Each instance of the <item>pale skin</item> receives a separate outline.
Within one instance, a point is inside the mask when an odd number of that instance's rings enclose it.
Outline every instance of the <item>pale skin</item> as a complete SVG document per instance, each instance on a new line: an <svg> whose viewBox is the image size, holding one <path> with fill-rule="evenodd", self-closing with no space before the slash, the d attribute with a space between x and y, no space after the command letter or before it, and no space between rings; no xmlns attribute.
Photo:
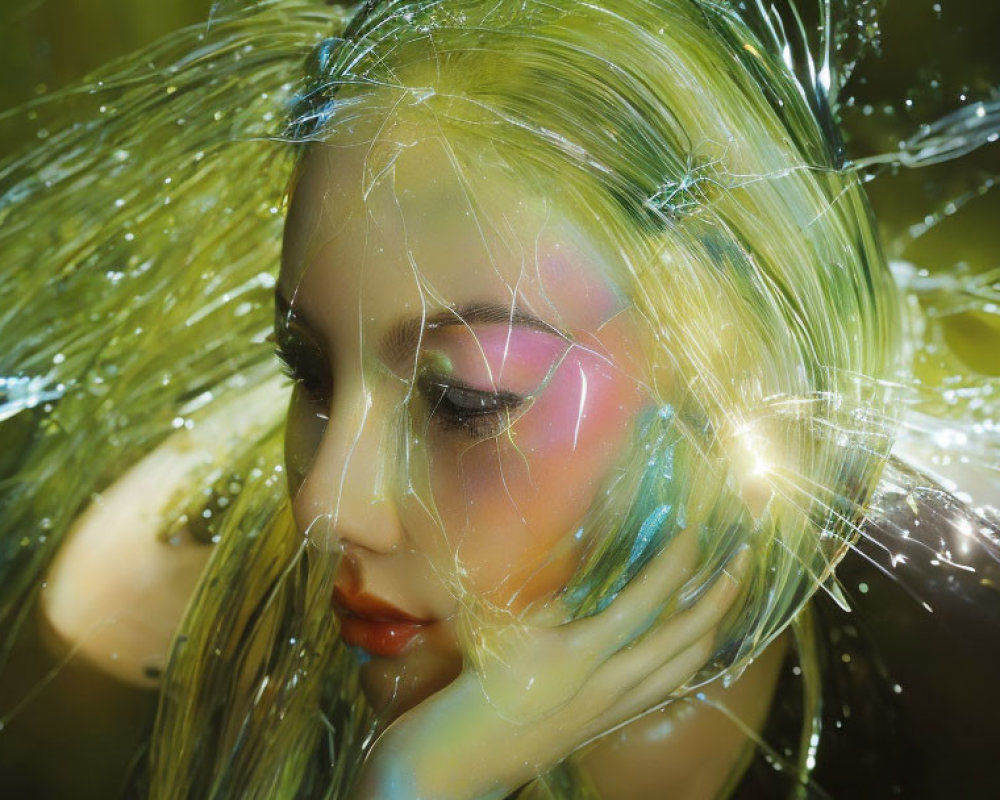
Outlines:
<svg viewBox="0 0 1000 800"><path fill-rule="evenodd" d="M641 336L595 246L545 201L527 199L503 176L487 173L492 199L471 210L446 149L423 131L402 128L414 141L386 179L362 198L372 146L363 130L356 139L314 149L305 162L290 214L279 294L294 314L296 329L322 357L318 369L329 372L328 389L298 385L289 416L288 466L297 523L316 545L343 551L343 581L427 623L401 655L372 658L363 673L368 700L395 721L376 743L362 775L357 797L500 797L590 742L582 763L606 798L649 797L650 787L678 798L714 798L727 786L749 745L746 735L710 705L689 698L685 686L713 654L719 625L738 599L745 560L735 559L696 604L649 623L689 577L695 561L694 534L682 532L601 615L570 623L558 594L579 562L580 550L566 539L599 491L631 432L632 419L650 401L643 372ZM169 440L116 483L81 519L51 572L43 613L64 647L77 645L90 662L124 680L153 685L143 665L163 657L208 548L168 548L155 537L164 521L153 514L136 526L135 496L151 497L168 473L179 488L194 465L177 454L196 445ZM409 494L398 495L388 447L426 351L435 348L464 383L531 395L529 405L509 408L501 429L485 437L423 423L426 467ZM767 716L783 649L771 647L728 688L713 684L703 694L755 731ZM399 323L479 303L520 310L545 324L507 330L502 347L495 340L495 321L425 329L388 359L381 345ZM457 633L469 604L503 612L482 620L479 669L463 669ZM126 559L88 559L85 553L126 545L150 568L140 582ZM109 590L72 614L70 601L98 573ZM572 425L561 427L564 387L571 387ZM120 609L141 605L146 618L129 620ZM130 524L98 524L104 515ZM672 696L683 699L643 714ZM492 229L479 223L483 218L504 223Z"/></svg>

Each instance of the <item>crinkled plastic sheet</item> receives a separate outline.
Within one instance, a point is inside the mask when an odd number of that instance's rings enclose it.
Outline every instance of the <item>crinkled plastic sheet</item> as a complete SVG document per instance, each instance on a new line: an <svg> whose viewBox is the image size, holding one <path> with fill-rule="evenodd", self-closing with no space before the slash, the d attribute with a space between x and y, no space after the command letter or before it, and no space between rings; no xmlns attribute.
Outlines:
<svg viewBox="0 0 1000 800"><path fill-rule="evenodd" d="M615 252L663 257L632 230L690 230L700 249L729 268L747 269L746 254L712 234L719 205L789 176L737 166L731 148L709 138L685 142L671 172L633 196L624 183L614 206L585 207L615 230L609 242L588 240L581 183L565 182L574 216L545 198L546 180L518 203L518 136L503 140L512 115L536 113L527 94L504 108L459 108L393 73L393 44L358 52L335 36L312 52L312 83L299 82L304 56L343 16L305 2L218 6L211 26L155 45L141 62L125 63L65 98L95 107L2 167L3 335L0 433L25 455L3 461L3 627L11 659L63 535L90 501L146 455L235 412L255 416L254 431L236 442L221 435L212 460L184 477L182 497L165 510L172 535L197 535L218 545L172 648L149 755L150 794L290 795L293 790L338 797L352 778L360 753L407 699L358 687L357 652L338 647L329 602L338 554L365 566L352 545L377 549L341 510L344 488L405 509L404 550L431 557L429 580L454 602L456 640L502 717L531 724L575 684L558 679L536 704L530 678L546 679L544 658L529 671L516 658L538 624L608 615L639 573L690 527L699 531L696 577L652 605L627 641L658 626L679 608L696 607L743 544L754 554L718 650L698 680L737 676L818 590L843 607L857 606L858 586L839 582L832 570L849 548L902 589L922 611L995 626L997 369L962 338L996 342L997 280L992 266L921 262L920 245L989 201L995 173L976 165L966 185L945 185L912 222L885 229L903 331L900 363L891 362L891 335L823 376L740 375L740 366L779 363L765 327L754 340L740 329L768 318L738 310L745 286L682 263L666 282L637 259L615 267ZM825 3L815 9L706 3L720 36L740 14L775 59L759 58L761 82L795 76L797 100L778 114L807 114L819 121L811 168L865 179L881 213L880 185L906 187L910 168L952 169L997 140L996 90L969 90L958 104L927 101L934 114L899 122L935 90L919 79L898 98L866 103L866 77L901 44L881 39L881 3ZM319 180L302 213L315 236L293 266L322 259L325 226L341 221L359 195L365 203L351 220L364 266L323 284L321 268L301 268L279 291L278 341L298 383L298 402L344 449L324 485L340 487L337 503L307 505L301 490L326 452L315 425L302 431L304 456L288 462L299 533L283 508L278 389L268 338L289 148L275 136L294 96L292 138L377 143L351 166L349 146L317 166L324 144L309 146L295 196ZM357 97L386 98L455 118L497 148L484 166L469 158L485 145L458 138L421 163L420 127L401 112L379 131L351 135L374 115ZM463 543L502 524L534 536L560 508L572 519L535 562ZM585 293L590 301L610 285L601 319L581 338L577 274L558 260L560 248L594 264ZM334 288L337 342L359 337L330 386L322 378L330 354L315 321ZM540 457L562 435L569 452L604 460L580 494L566 491L575 471ZM624 376L636 398L636 413L603 431L600 390ZM376 4L372 19L391 30L400 13L417 12L413 24L465 24L476 3L425 21L413 4ZM533 131L583 174L601 168L573 138L578 129ZM28 681L0 712L7 731L58 673ZM501 48L512 7L499 3L483 23L483 49ZM824 738L777 762L808 783ZM376 347L400 297L410 297L408 325L390 331L395 362ZM485 292L504 301L482 304L455 255L461 246L474 253ZM468 216L456 223L422 184L428 174L446 199L466 194ZM605 325L632 316L639 343L617 348ZM847 183L836 200L847 224L863 214ZM252 384L262 386L259 412L229 410ZM876 270L885 322L893 328L888 272ZM353 390L355 413L315 411ZM13 114L57 114L58 95ZM532 589L533 576L550 569L558 577L545 592ZM571 776L552 774L549 787L573 795ZM565 405L530 431L551 396ZM643 360L657 346L671 354L650 368ZM332 94L322 81L332 73L349 79ZM560 4L537 4L532 12L557 18ZM490 557L506 565L505 577L490 576ZM796 317L774 316L772 332ZM773 391L787 377L798 391ZM216 522L192 524L206 509ZM834 293L820 284L816 303Z"/></svg>

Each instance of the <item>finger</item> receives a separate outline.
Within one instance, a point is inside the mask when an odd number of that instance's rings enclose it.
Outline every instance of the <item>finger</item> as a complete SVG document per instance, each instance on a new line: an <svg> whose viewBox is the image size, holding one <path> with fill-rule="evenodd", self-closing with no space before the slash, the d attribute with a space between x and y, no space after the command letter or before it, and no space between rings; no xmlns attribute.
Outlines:
<svg viewBox="0 0 1000 800"><path fill-rule="evenodd" d="M740 578L745 572L748 556L742 553L733 560L733 565L725 570L703 597L688 609L671 617L631 647L617 654L609 660L607 666L617 671L622 682L627 685L634 685L645 677L655 672L675 655L684 651L708 635L714 639L717 628L731 608L739 593L741 583ZM635 680L629 681L628 676L635 676Z"/></svg>
<svg viewBox="0 0 1000 800"><path fill-rule="evenodd" d="M627 721L658 704L693 678L709 659L714 651L715 635L710 632L632 685L624 686L616 670L602 668L586 686L579 699L581 707L608 707L608 711L591 722L594 735L603 733ZM615 699L609 704L609 697Z"/></svg>
<svg viewBox="0 0 1000 800"><path fill-rule="evenodd" d="M624 721L642 713L661 703L694 678L712 656L715 649L716 639L714 631L703 636L680 654L652 673L620 701L619 712L620 721Z"/></svg>
<svg viewBox="0 0 1000 800"><path fill-rule="evenodd" d="M577 648L582 647L604 653L617 651L630 642L653 622L669 599L693 573L698 551L696 532L687 528L676 536L673 542L651 561L619 594L607 609L598 614L572 623L566 627L566 633Z"/></svg>
<svg viewBox="0 0 1000 800"><path fill-rule="evenodd" d="M554 628L565 624L571 617L570 609L562 597L556 597L548 600L545 605L537 608L531 608L526 617L526 622L532 626L546 628Z"/></svg>

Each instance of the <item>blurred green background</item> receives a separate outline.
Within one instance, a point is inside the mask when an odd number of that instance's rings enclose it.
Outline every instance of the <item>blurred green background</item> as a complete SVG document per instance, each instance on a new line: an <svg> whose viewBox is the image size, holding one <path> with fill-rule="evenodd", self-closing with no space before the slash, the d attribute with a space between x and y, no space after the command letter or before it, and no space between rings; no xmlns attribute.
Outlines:
<svg viewBox="0 0 1000 800"><path fill-rule="evenodd" d="M66 0L1 0L0 5L0 71L4 77L0 84L0 110L12 107L45 90L64 86L109 61L135 49L174 29L207 19L212 0Z"/></svg>

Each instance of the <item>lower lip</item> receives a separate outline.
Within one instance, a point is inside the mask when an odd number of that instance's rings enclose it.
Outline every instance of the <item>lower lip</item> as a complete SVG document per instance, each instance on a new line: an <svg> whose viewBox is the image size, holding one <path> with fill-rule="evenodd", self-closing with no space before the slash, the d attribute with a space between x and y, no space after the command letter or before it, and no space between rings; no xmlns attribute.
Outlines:
<svg viewBox="0 0 1000 800"><path fill-rule="evenodd" d="M375 656L388 657L396 657L402 654L414 638L425 626L424 624L405 621L391 621L373 620L347 615L341 617L341 637L346 643L360 648Z"/></svg>

